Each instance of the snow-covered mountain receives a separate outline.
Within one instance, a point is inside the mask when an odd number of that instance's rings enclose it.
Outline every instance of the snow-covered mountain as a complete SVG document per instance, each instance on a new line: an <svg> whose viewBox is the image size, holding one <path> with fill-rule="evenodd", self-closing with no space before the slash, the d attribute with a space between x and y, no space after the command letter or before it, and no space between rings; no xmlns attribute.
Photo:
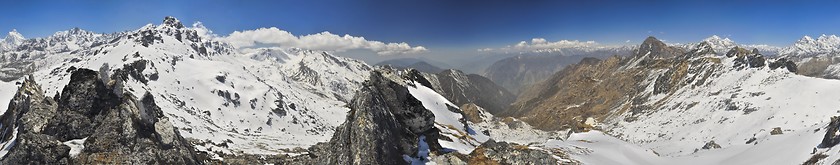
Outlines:
<svg viewBox="0 0 840 165"><path fill-rule="evenodd" d="M91 48L102 45L108 42L115 42L117 36L121 35L120 33L110 34L99 34L77 28L74 28L69 30L57 32L49 37L20 40L22 42L15 42L14 46L0 51L0 80L5 81L10 81L21 77L38 69L61 63L66 62L64 58L72 54L81 55L85 53L91 54ZM22 39L18 33L13 31L7 38L10 36L18 36Z"/></svg>
<svg viewBox="0 0 840 165"><path fill-rule="evenodd" d="M48 96L57 95L68 81L69 74L78 68L91 68L107 75L115 75L122 78L122 89L139 97L148 92L155 96L157 104L185 138L193 139L198 149L214 153L233 154L240 153L265 154L288 153L290 148L311 146L318 142L327 141L334 130L343 120L348 110L345 106L372 68L361 61L335 56L326 52L297 49L262 48L258 49L239 50L200 32L206 32L203 26L185 27L176 18L166 17L163 24L156 25L150 24L136 30L111 34L99 34L77 29L60 32L45 38L30 39L8 52L3 52L2 66L5 79L14 80L31 73ZM11 96L4 94L14 90L2 90L3 96Z"/></svg>
<svg viewBox="0 0 840 165"><path fill-rule="evenodd" d="M22 34L18 33L14 28L12 31L8 32L8 34L2 39L4 40L0 40L0 52L2 52L13 48L16 47L21 44L25 41L25 39Z"/></svg>
<svg viewBox="0 0 840 165"><path fill-rule="evenodd" d="M783 48L778 54L793 57L797 57L802 58L810 56L814 56L822 54L830 54L837 53L840 48L840 37L833 35L826 35L824 34L815 39L809 36L804 36L789 47Z"/></svg>
<svg viewBox="0 0 840 165"><path fill-rule="evenodd" d="M735 47L740 47L750 49L758 49L761 54L768 55L776 55L782 48L774 46L767 45L755 44L751 45L739 44L729 38L723 38L717 35L713 35L697 43L683 44L676 44L675 46L681 47L688 50L692 49L696 47L702 43L708 44L717 54L721 55L726 53L730 50Z"/></svg>

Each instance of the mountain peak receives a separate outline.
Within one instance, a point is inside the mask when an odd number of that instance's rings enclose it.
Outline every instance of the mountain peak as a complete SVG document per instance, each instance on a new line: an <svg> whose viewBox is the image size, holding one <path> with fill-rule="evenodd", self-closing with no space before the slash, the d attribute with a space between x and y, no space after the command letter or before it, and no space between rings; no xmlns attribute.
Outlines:
<svg viewBox="0 0 840 165"><path fill-rule="evenodd" d="M166 27L167 26L175 28L184 28L184 26L177 18L170 16L166 16L163 21L163 23Z"/></svg>
<svg viewBox="0 0 840 165"><path fill-rule="evenodd" d="M649 36L649 37L645 39L639 49L642 50L648 50L662 48L666 46L667 45L663 42L652 36Z"/></svg>
<svg viewBox="0 0 840 165"><path fill-rule="evenodd" d="M722 38L716 35L712 35L712 36L705 39L702 41L707 41L711 43L734 43L731 39L727 38Z"/></svg>
<svg viewBox="0 0 840 165"><path fill-rule="evenodd" d="M12 29L8 34L6 37L1 40L0 41L0 49L9 49L23 43L25 39L21 34L16 31L16 29Z"/></svg>
<svg viewBox="0 0 840 165"><path fill-rule="evenodd" d="M13 38L21 39L25 39L22 34L18 33L16 29L12 29L8 34L6 37L6 39Z"/></svg>
<svg viewBox="0 0 840 165"><path fill-rule="evenodd" d="M807 36L803 36L798 42L802 43L805 42L805 43L809 42L813 42L815 40L811 37L806 35Z"/></svg>
<svg viewBox="0 0 840 165"><path fill-rule="evenodd" d="M641 45L640 45L636 56L643 56L650 55L650 57L664 58L668 58L673 57L679 54L679 50L673 48L667 45L663 42L652 36L647 37Z"/></svg>
<svg viewBox="0 0 840 165"><path fill-rule="evenodd" d="M657 43L662 43L662 42L653 36L650 36L646 38L643 42L643 44L650 44L655 43L659 42Z"/></svg>

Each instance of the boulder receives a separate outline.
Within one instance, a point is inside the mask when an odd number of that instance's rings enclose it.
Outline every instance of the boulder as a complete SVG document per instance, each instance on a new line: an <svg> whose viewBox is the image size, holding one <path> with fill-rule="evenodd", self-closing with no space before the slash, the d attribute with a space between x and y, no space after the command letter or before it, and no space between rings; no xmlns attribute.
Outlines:
<svg viewBox="0 0 840 165"><path fill-rule="evenodd" d="M772 135L778 135L783 134L783 132L781 128L779 127L775 127L775 129L774 127L770 133Z"/></svg>
<svg viewBox="0 0 840 165"><path fill-rule="evenodd" d="M716 141L713 140L708 142L701 148L704 149L717 149L722 147L718 144L714 142Z"/></svg>

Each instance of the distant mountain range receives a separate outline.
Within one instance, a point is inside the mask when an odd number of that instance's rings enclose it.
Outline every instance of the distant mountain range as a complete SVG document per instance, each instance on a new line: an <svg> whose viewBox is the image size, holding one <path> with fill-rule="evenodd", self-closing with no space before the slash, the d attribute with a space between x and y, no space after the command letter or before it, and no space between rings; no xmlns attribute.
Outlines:
<svg viewBox="0 0 840 165"><path fill-rule="evenodd" d="M422 72L433 73L439 73L445 69L438 66L442 66L448 68L449 65L431 60L426 59L410 58L399 58L397 59L393 59L380 62L373 66L381 66L390 65L391 67L400 68L398 69L412 68ZM430 64L434 62L436 64Z"/></svg>
<svg viewBox="0 0 840 165"><path fill-rule="evenodd" d="M524 88L546 79L550 75L569 65L577 62L586 57L593 57L601 59L605 59L611 56L627 56L636 48L630 47L616 47L592 46L585 44L575 44L566 48L546 49L520 52L515 56L504 58L487 67L481 74L515 93L518 93ZM800 73L817 77L833 78L840 74L840 67L830 67L840 61L829 57L836 57L840 48L840 37L833 35L823 35L816 39L806 36L788 47L778 47L766 45L749 45L739 44L730 39L714 35L696 43L680 44L672 44L672 46L687 50L693 49L702 43L708 45L716 54L721 55L736 47L748 49L755 49L763 55L784 57L800 63L811 61Z"/></svg>

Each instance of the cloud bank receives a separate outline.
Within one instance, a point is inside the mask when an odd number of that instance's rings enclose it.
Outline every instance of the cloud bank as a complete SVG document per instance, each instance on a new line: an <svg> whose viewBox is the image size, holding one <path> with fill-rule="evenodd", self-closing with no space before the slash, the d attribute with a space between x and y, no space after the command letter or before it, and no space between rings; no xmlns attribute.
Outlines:
<svg viewBox="0 0 840 165"><path fill-rule="evenodd" d="M380 55L387 55L410 54L420 53L428 51L424 46L411 46L405 42L397 43L386 43L379 41L374 41L368 40L363 37L351 36L346 34L341 36L326 31L319 33L300 36L296 36L287 31L281 30L275 27L270 28L262 28L254 30L240 31L235 31L228 36L221 39L226 41L239 48L270 46L283 47L293 47L306 49L341 52L342 51L357 49L364 49L373 51Z"/></svg>
<svg viewBox="0 0 840 165"><path fill-rule="evenodd" d="M521 41L514 45L508 45L504 47L500 48L490 48L476 49L480 52L499 51L507 52L514 51L532 51L551 50L571 48L594 48L605 47L594 41L563 40L561 40L554 42L550 42L543 38L533 38L530 42L526 41Z"/></svg>

